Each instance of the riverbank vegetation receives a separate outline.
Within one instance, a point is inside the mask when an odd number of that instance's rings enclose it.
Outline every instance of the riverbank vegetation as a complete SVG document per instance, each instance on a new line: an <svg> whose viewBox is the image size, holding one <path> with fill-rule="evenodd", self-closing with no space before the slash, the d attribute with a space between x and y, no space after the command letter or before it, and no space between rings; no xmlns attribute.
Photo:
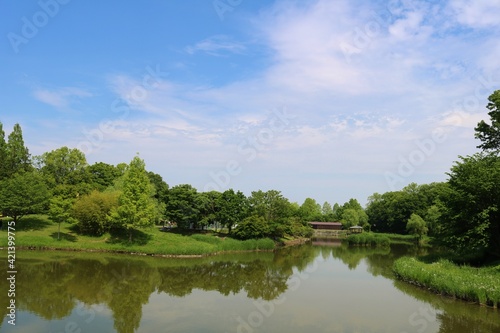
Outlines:
<svg viewBox="0 0 500 333"><path fill-rule="evenodd" d="M352 234L347 237L346 240L349 245L356 246L390 246L390 238L384 234L370 233L360 233L358 234Z"/></svg>
<svg viewBox="0 0 500 333"><path fill-rule="evenodd" d="M404 281L430 290L437 293L471 302L475 302L484 305L491 306L496 308L500 307L500 265L487 267L478 268L467 266L460 266L455 264L448 260L442 259L430 263L426 263L415 258L408 257L404 257L395 261L393 268L394 272L398 278Z"/></svg>
<svg viewBox="0 0 500 333"><path fill-rule="evenodd" d="M16 244L17 248L34 249L54 249L74 251L109 252L155 255L171 255L175 256L194 255L206 255L224 252L257 251L274 250L275 242L269 238L242 240L233 239L222 233L206 232L202 234L179 230L175 231L164 231L158 227L132 231L133 239L129 242L129 231L121 229L104 233L99 236L90 236L79 233L75 224L65 222L61 223L60 233L58 229L58 225L51 222L46 215L30 215L23 218L16 231ZM0 237L0 247L7 247L7 237ZM0 233L6 235L6 227L4 231Z"/></svg>

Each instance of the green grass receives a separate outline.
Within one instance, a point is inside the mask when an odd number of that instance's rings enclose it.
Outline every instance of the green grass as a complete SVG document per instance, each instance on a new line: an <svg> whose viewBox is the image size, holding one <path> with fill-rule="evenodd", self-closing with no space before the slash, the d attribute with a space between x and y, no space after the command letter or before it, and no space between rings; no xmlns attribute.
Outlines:
<svg viewBox="0 0 500 333"><path fill-rule="evenodd" d="M213 254L222 252L241 251L272 250L276 245L271 239L265 239L242 241L230 238L225 235L212 234L181 233L174 230L165 232L156 227L149 229L134 231L132 242L128 241L128 233L107 233L98 237L85 236L77 233L73 225L66 223L61 223L61 229L60 240L57 240L58 234L58 225L51 222L45 215L30 215L17 222L15 234L17 247L36 249L51 249L95 251L126 253L139 253L161 255L202 255ZM6 222L0 232L0 247L6 247L8 243Z"/></svg>
<svg viewBox="0 0 500 333"><path fill-rule="evenodd" d="M365 233L353 234L349 235L346 239L349 245L360 246L387 246L391 243L389 237L383 234L374 233L368 232L363 232Z"/></svg>
<svg viewBox="0 0 500 333"><path fill-rule="evenodd" d="M496 308L500 307L500 265L478 268L467 266L459 266L448 260L443 259L430 263L425 263L415 258L407 257L403 257L394 262L393 270L398 279L429 289L435 292L467 301L481 304L491 306Z"/></svg>

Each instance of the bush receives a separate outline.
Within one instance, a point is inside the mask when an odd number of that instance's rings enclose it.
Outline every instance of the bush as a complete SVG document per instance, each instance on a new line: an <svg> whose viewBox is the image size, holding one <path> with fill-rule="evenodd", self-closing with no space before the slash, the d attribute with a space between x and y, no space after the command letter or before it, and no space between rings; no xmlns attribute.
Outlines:
<svg viewBox="0 0 500 333"><path fill-rule="evenodd" d="M103 234L110 229L110 225L108 216L112 208L118 207L118 192L104 192L94 191L89 194L81 197L74 203L72 210L72 216L78 221L77 224L81 233L91 235L98 236Z"/></svg>
<svg viewBox="0 0 500 333"><path fill-rule="evenodd" d="M269 227L264 218L257 216L250 216L238 224L237 228L234 229L234 236L240 239L253 239L264 238L269 235L270 232Z"/></svg>
<svg viewBox="0 0 500 333"><path fill-rule="evenodd" d="M382 235L374 233L362 233L358 234L352 234L347 237L347 241L349 245L366 246L388 246L390 243L390 239L386 235Z"/></svg>

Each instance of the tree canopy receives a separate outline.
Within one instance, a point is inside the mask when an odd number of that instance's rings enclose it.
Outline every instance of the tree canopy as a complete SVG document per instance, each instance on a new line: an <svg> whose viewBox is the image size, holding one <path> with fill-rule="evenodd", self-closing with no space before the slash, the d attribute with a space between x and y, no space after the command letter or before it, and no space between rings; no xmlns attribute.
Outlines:
<svg viewBox="0 0 500 333"><path fill-rule="evenodd" d="M500 90L497 90L488 97L489 102L486 107L491 111L488 114L490 118L490 123L488 123L483 120L479 122L475 129L475 137L481 141L481 144L477 146L485 151L494 152L498 154L500 151Z"/></svg>

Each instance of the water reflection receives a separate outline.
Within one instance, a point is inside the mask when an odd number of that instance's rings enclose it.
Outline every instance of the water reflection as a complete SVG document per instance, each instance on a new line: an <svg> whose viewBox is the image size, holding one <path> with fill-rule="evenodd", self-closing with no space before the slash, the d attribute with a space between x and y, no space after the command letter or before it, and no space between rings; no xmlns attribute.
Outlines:
<svg viewBox="0 0 500 333"><path fill-rule="evenodd" d="M19 255L17 262L18 271L16 300L18 309L34 313L47 320L61 319L71 314L79 301L87 306L101 304L110 309L114 320L114 328L119 332L133 332L138 329L142 316L142 306L148 303L150 295L155 292L177 297L184 297L196 289L207 291L216 291L225 296L245 292L247 297L253 299L273 300L287 290L287 281L295 269L302 270L314 259L313 255L306 254L298 248L289 248L277 254L267 253L231 256L222 256L184 260L180 259L142 258L107 255L93 255L80 253L76 255L66 255L29 252ZM6 277L0 280L0 290L7 290ZM2 297L2 311L7 314L6 308L8 304Z"/></svg>
<svg viewBox="0 0 500 333"><path fill-rule="evenodd" d="M348 247L337 242L332 245L322 239L322 246L307 245L285 248L273 253L236 254L194 259L172 259L77 253L19 252L16 297L18 313L35 315L31 320L34 325L46 324L43 329L32 329L33 332L45 331L60 332L66 330L49 326L59 320L76 316L93 323L86 329L98 327L100 331L132 332L166 330L163 315L171 313L170 326L179 323L179 332L197 330L205 332L226 330L233 331L238 323L231 319L229 324L221 322L225 317L255 313L254 300L262 302L288 298L288 303L279 306L284 315L266 318L270 327L276 327L276 332L295 328L289 316L314 328L313 332L352 331L376 332L385 325L382 318L385 312L400 312L398 332L405 330L409 332L420 332L427 323L417 319L412 326L405 311L422 305L433 310L434 327L423 331L444 333L487 332L500 331L500 317L498 311L434 295L423 290L394 280L391 267L394 260L405 254L423 254L426 250L421 248L400 246L389 248ZM192 310L201 299L211 303L217 316L209 317L203 307ZM293 291L293 280L302 272L311 279L304 281L300 290ZM0 297L0 313L5 316L7 312L8 298ZM0 276L0 291L8 288L4 271ZM97 323L111 317L114 330ZM15 331L4 320L0 327L0 332ZM374 304L378 304L373 295L387 298L378 308L374 310ZM322 264L316 270L310 270L319 260ZM143 320L145 308L159 313L149 312ZM189 316L186 311L191 310L197 315ZM356 314L356 322L348 318ZM222 299L232 298L225 304ZM389 299L396 305L388 305ZM376 284L376 290L369 289Z"/></svg>

